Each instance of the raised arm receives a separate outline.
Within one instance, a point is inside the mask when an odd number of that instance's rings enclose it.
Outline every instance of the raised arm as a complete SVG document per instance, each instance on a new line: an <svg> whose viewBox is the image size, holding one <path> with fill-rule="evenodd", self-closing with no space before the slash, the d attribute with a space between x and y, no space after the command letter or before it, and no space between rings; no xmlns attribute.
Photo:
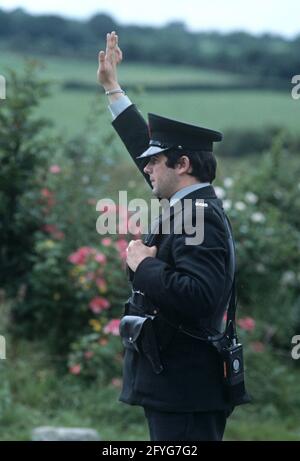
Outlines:
<svg viewBox="0 0 300 461"><path fill-rule="evenodd" d="M143 171L146 161L136 160L136 157L143 153L148 147L149 139L148 126L141 114L134 105L123 100L126 99L122 93L119 92L107 95L112 109L118 107L125 106L112 123L114 127L127 149L136 165L143 175L150 187L152 186L148 176ZM99 65L97 73L99 83L102 85L105 91L122 90L118 80L117 66L122 60L122 52L118 44L118 36L114 31L107 34L106 41L106 51L99 51Z"/></svg>

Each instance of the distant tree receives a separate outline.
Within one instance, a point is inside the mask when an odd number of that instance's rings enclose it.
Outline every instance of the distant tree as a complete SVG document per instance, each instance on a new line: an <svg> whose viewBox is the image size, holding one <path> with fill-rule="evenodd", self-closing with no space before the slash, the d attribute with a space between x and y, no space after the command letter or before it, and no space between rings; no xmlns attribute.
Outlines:
<svg viewBox="0 0 300 461"><path fill-rule="evenodd" d="M117 28L117 24L113 18L108 15L102 13L92 16L91 18L87 23L88 27L90 28L94 35L98 37L102 37L106 35L106 33L111 31Z"/></svg>
<svg viewBox="0 0 300 461"><path fill-rule="evenodd" d="M9 35L11 32L11 17L9 13L5 13L4 11L0 9L0 36L4 37L5 36Z"/></svg>
<svg viewBox="0 0 300 461"><path fill-rule="evenodd" d="M275 34L266 34L255 36L243 31L239 31L227 34L216 32L190 32L182 21L177 20L160 27L129 25L122 25L109 15L104 13L97 13L86 21L77 21L53 15L33 16L18 8L10 13L6 13L0 10L0 37L6 39L9 47L20 52L29 52L65 56L90 57L100 46L104 46L105 36L108 31L117 30L122 37L122 48L126 57L127 61L190 65L199 66L203 68L233 72L249 76L255 83L260 82L261 86L268 85L277 88L279 80L286 81L293 75L298 74L300 66L299 47L300 37L290 40Z"/></svg>
<svg viewBox="0 0 300 461"><path fill-rule="evenodd" d="M186 32L186 24L182 21L170 21L172 22L168 22L165 27L167 29L175 31Z"/></svg>
<svg viewBox="0 0 300 461"><path fill-rule="evenodd" d="M65 29L68 25L69 21L61 17L54 15L42 15L44 16L35 17L31 23L29 23L29 28L27 31L30 36L37 38L43 36L51 36L59 40L64 34Z"/></svg>
<svg viewBox="0 0 300 461"><path fill-rule="evenodd" d="M71 20L73 21L68 21L64 30L61 37L62 41L62 46L65 46L66 50L71 49L78 51L78 50L82 50L90 43L92 39L92 35L89 30L87 26L79 21ZM65 50L63 49L61 54L64 54Z"/></svg>
<svg viewBox="0 0 300 461"><path fill-rule="evenodd" d="M17 8L14 10L9 14L11 22L11 33L14 35L23 35L24 31L24 30L28 30L29 26L32 22L33 17L26 13L24 9L22 8Z"/></svg>

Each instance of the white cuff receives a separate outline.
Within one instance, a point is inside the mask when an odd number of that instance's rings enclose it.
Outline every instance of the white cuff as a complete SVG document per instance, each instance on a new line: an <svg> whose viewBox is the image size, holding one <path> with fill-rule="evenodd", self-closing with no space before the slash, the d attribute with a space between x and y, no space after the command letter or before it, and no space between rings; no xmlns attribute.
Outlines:
<svg viewBox="0 0 300 461"><path fill-rule="evenodd" d="M113 120L119 116L125 109L131 105L132 105L132 103L128 97L129 96L123 95L115 101L108 106L108 108L110 111L113 118Z"/></svg>

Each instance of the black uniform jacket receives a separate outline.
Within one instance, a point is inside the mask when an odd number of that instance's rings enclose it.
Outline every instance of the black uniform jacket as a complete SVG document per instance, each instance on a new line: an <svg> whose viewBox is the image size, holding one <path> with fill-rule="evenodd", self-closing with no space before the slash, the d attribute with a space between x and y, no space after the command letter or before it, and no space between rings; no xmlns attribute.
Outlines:
<svg viewBox="0 0 300 461"><path fill-rule="evenodd" d="M164 370L158 374L154 373L149 360L144 354L125 348L123 367L123 385L120 400L129 404L147 406L163 411L203 411L226 410L230 408L223 395L222 376L222 364L218 353L211 345L187 335L170 326L169 321L174 325L181 325L190 331L201 331L202 327L220 329L226 306L224 299L226 272L228 257L227 237L224 224L217 211L223 213L221 201L216 197L213 186L208 186L197 190L184 197L194 200L202 198L207 205L204 209L204 241L198 245L185 245L186 234L161 235L159 239L157 257L148 257L141 262L134 274L133 289L144 293L146 302L144 308L145 313L157 314L156 332L160 350L160 355ZM149 136L147 124L135 106L131 105L113 121L113 125L136 164L150 185L149 179L142 170L147 162L134 159L148 148Z"/></svg>

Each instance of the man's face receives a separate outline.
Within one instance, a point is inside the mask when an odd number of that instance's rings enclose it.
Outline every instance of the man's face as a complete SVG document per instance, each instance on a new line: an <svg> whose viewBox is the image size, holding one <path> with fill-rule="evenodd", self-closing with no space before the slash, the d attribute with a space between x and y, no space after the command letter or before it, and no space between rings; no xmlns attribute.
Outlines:
<svg viewBox="0 0 300 461"><path fill-rule="evenodd" d="M152 183L153 193L156 197L169 199L178 189L178 176L175 169L167 167L165 163L166 163L167 157L163 154L159 154L150 157L149 161L144 168L144 173L148 174L151 182Z"/></svg>

